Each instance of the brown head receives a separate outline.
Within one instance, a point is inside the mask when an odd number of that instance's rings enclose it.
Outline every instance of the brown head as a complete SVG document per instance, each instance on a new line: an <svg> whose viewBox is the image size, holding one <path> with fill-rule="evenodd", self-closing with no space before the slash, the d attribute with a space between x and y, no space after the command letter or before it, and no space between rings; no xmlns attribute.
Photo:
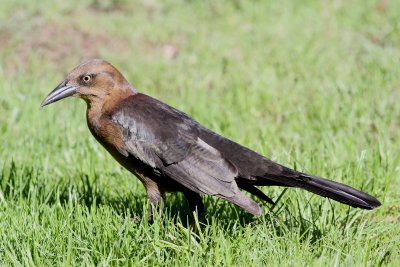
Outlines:
<svg viewBox="0 0 400 267"><path fill-rule="evenodd" d="M93 59L85 62L72 70L64 81L60 84L42 101L41 106L47 105L70 96L76 96L85 100L89 105L98 102L103 102L114 95L131 94L135 93L135 90L116 68L106 61L99 59Z"/></svg>

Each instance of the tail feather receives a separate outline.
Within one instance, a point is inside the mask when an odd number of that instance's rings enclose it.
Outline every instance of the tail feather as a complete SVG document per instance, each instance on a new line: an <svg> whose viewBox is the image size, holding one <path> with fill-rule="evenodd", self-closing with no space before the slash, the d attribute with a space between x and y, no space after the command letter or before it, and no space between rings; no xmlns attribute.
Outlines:
<svg viewBox="0 0 400 267"><path fill-rule="evenodd" d="M273 200L267 196L259 189L253 185L252 184L248 184L239 182L238 183L239 188L244 190L256 196L262 200L263 200L273 205L275 204Z"/></svg>
<svg viewBox="0 0 400 267"><path fill-rule="evenodd" d="M322 178L308 175L306 174L301 174L300 176L304 181L299 187L319 195L322 196L327 197L350 206L365 209L373 209L380 206L381 204L377 199L364 192L355 189L349 186Z"/></svg>
<svg viewBox="0 0 400 267"><path fill-rule="evenodd" d="M322 178L302 173L296 172L285 167L280 175L260 177L258 178L263 178L257 181L257 185L277 185L301 188L321 196L329 198L348 205L354 207L365 209L373 209L378 207L382 204L377 199L368 194L343 184Z"/></svg>
<svg viewBox="0 0 400 267"><path fill-rule="evenodd" d="M288 175L264 177L261 183L259 179L256 184L246 184L243 179L237 184L240 188L260 198L261 199L273 204L274 202L255 186L253 185L277 185L301 188L321 196L326 197L350 206L370 210L378 207L382 204L377 199L368 194L346 185L319 177L297 172L291 170L291 173L287 172ZM239 191L233 197L222 197L235 204L249 212L255 215L261 215L261 209L258 204Z"/></svg>

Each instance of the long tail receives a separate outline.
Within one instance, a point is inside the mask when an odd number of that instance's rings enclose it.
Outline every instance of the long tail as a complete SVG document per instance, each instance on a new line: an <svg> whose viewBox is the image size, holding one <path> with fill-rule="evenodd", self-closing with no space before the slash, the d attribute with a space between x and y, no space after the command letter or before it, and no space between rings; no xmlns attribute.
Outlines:
<svg viewBox="0 0 400 267"><path fill-rule="evenodd" d="M306 174L301 174L300 176L304 181L299 187L319 195L322 196L327 197L350 206L365 209L373 209L380 206L381 204L377 199L364 192L355 189L349 186L322 178L308 175Z"/></svg>
<svg viewBox="0 0 400 267"><path fill-rule="evenodd" d="M368 194L343 184L322 178L302 173L296 172L287 168L283 167L284 169L279 177L263 177L261 183L257 183L253 185L273 185L294 187L301 188L324 197L327 197L350 206L365 209L373 209L378 207L382 204L377 199ZM268 202L269 198L262 193L261 191L249 184L245 185L238 183L239 187L247 191Z"/></svg>

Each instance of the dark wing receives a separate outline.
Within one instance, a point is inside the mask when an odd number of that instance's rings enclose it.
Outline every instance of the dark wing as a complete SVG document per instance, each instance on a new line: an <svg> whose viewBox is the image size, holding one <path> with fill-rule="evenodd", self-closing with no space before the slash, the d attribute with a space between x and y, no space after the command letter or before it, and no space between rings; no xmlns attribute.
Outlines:
<svg viewBox="0 0 400 267"><path fill-rule="evenodd" d="M254 214L261 214L261 209L256 203L239 191L239 187L269 202L273 202L254 186L271 185L278 185L302 188L322 196L328 197L351 206L369 209L379 206L380 202L371 196L365 193L345 185L295 171L274 162L253 151L215 133L205 128L185 114L157 100L142 94L137 94L124 100L112 114L111 118L122 130L125 147L125 151L120 152L125 155L131 155L194 192L219 196L237 205Z"/></svg>
<svg viewBox="0 0 400 267"><path fill-rule="evenodd" d="M221 154L218 150L211 146L199 137L199 124L185 114L163 103L143 94L138 94L124 100L111 116L112 121L121 128L126 152L192 191L199 193L218 196L228 200L255 214L262 212L257 204L240 192L235 180L238 175L236 167Z"/></svg>

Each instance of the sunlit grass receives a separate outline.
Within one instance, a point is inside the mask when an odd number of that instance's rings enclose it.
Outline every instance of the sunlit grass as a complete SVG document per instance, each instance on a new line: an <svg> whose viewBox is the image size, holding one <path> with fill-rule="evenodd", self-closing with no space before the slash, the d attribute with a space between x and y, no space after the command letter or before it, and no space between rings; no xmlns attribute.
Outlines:
<svg viewBox="0 0 400 267"><path fill-rule="evenodd" d="M400 178L400 104L400 49L399 1L225 1L172 1L85 1L77 3L70 1L2 1L0 18L0 264L14 266L91 265L266 266L361 266L398 265L400 261ZM254 217L226 202L205 196L206 218L193 228L187 227L188 207L182 194L167 195L167 208L162 218L157 217L153 225L146 224L146 193L139 181L116 163L88 132L85 120L85 102L69 99L41 109L40 102L63 78L67 72L82 60L91 57L102 57L117 66L138 91L148 94L184 111L206 126L287 166L345 183L368 192L383 202L383 206L373 211L361 211L296 189L262 188L277 204L273 206L263 203L263 217Z"/></svg>

